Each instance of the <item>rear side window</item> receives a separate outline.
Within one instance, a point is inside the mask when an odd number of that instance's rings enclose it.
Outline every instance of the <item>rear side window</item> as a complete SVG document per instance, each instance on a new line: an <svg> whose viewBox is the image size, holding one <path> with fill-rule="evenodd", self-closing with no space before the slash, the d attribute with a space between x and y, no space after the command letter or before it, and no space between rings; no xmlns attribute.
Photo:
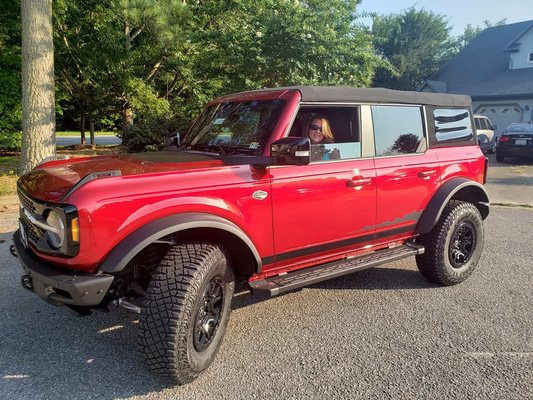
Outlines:
<svg viewBox="0 0 533 400"><path fill-rule="evenodd" d="M372 116L375 139L376 156L389 156L422 152L426 151L426 143L424 135L424 129L422 117L422 111L420 107L404 106L372 106Z"/></svg>
<svg viewBox="0 0 533 400"><path fill-rule="evenodd" d="M441 145L475 144L470 111L464 108L451 109L449 108L434 108L429 111L430 117L430 124L432 119L433 131L430 137L432 144ZM484 121L480 121L480 129L485 129L486 124L483 124Z"/></svg>
<svg viewBox="0 0 533 400"><path fill-rule="evenodd" d="M475 118L475 123L476 129L486 130L491 128L490 127L489 124L486 118Z"/></svg>

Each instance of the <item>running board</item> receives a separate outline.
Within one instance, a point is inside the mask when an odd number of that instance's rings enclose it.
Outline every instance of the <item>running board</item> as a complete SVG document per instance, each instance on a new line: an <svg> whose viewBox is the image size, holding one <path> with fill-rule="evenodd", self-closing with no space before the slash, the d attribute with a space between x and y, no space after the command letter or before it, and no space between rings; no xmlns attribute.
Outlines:
<svg viewBox="0 0 533 400"><path fill-rule="evenodd" d="M396 260L424 253L424 247L420 245L410 243L400 246L379 250L349 259L345 259L299 270L261 280L255 281L250 283L253 295L261 297L272 297L309 285L341 276Z"/></svg>

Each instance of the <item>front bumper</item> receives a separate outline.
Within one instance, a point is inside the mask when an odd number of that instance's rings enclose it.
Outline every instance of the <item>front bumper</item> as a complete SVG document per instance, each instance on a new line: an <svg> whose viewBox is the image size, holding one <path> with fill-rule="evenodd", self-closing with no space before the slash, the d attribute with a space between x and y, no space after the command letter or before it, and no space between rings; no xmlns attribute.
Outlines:
<svg viewBox="0 0 533 400"><path fill-rule="evenodd" d="M16 254L21 262L25 274L22 278L23 287L33 292L46 301L58 305L62 304L72 306L95 306L100 304L111 286L114 276L107 274L91 274L82 272L65 270L45 263L34 256L32 252L26 249L22 243L19 229L14 234L13 240Z"/></svg>

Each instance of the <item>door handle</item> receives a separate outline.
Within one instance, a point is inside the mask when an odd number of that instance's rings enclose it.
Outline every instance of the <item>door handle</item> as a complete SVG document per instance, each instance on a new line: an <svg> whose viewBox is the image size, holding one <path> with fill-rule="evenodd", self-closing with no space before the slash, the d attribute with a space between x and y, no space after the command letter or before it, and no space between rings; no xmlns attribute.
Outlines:
<svg viewBox="0 0 533 400"><path fill-rule="evenodd" d="M355 177L350 180L347 180L346 183L347 187L352 187L352 188L361 186L368 185L372 182L372 178L365 178L359 177Z"/></svg>
<svg viewBox="0 0 533 400"><path fill-rule="evenodd" d="M428 170L424 171L419 171L417 175L418 177L423 178L428 178L432 176L436 175L437 171L435 170Z"/></svg>

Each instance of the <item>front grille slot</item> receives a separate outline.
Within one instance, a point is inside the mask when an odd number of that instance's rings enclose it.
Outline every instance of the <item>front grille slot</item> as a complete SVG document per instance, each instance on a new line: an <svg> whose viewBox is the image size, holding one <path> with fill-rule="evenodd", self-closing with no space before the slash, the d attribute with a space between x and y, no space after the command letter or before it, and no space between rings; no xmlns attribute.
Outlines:
<svg viewBox="0 0 533 400"><path fill-rule="evenodd" d="M19 191L18 196L19 194L19 199L23 207L25 208L33 214L35 214L36 210L36 208L33 202L33 201L28 198L23 194Z"/></svg>
<svg viewBox="0 0 533 400"><path fill-rule="evenodd" d="M20 214L20 218L26 230L26 234L29 241L33 243L37 243L39 239L39 236L37 232L37 228L32 224L26 216L21 210Z"/></svg>

